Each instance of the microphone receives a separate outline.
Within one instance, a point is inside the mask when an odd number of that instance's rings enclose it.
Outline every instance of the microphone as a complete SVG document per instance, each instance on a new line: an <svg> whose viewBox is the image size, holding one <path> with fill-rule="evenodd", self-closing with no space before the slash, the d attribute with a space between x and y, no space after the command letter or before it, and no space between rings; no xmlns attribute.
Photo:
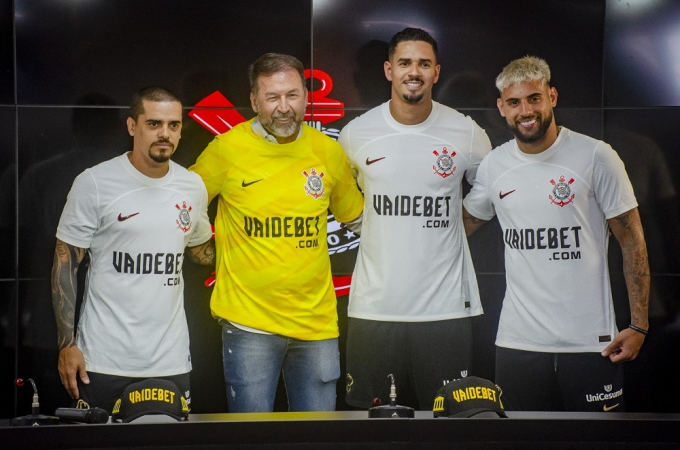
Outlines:
<svg viewBox="0 0 680 450"><path fill-rule="evenodd" d="M67 408L57 408L55 412L55 416L64 421L92 424L98 424L107 423L109 419L108 412L101 408L95 407L87 409Z"/></svg>
<svg viewBox="0 0 680 450"><path fill-rule="evenodd" d="M390 406L392 407L396 406L396 396L397 398L396 391L396 387L394 378L393 374L389 374L388 377L390 378L391 382L390 392L389 396L390 400Z"/></svg>

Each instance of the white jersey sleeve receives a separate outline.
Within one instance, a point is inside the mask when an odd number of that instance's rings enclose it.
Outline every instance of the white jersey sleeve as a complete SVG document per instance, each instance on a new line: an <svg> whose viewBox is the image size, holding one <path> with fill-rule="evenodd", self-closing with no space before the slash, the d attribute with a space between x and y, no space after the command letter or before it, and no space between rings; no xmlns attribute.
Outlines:
<svg viewBox="0 0 680 450"><path fill-rule="evenodd" d="M95 232L99 226L99 209L97 200L98 196L97 184L89 169L77 176L68 195L66 204L63 210L57 230L56 237L60 240L75 247L84 248L89 248Z"/></svg>
<svg viewBox="0 0 680 450"><path fill-rule="evenodd" d="M479 219L490 221L495 215L495 210L489 193L488 166L487 158L480 164L476 174L476 178L472 188L463 201L463 205L468 212L473 216Z"/></svg>
<svg viewBox="0 0 680 450"><path fill-rule="evenodd" d="M212 238L212 229L207 212L208 202L208 197L207 190L200 176L192 172L187 173L197 179L197 183L202 187L198 212L199 216L194 230L187 244L188 247L196 246L205 243L207 240Z"/></svg>
<svg viewBox="0 0 680 450"><path fill-rule="evenodd" d="M636 207L637 203L631 183L628 177L623 163L617 153L607 144L600 141L594 155L593 189L598 203L606 218L609 219L624 213Z"/></svg>
<svg viewBox="0 0 680 450"><path fill-rule="evenodd" d="M349 137L350 133L351 122L345 126L341 131L338 138L338 142L343 149L348 159L353 166L354 164L352 159L351 150L351 142Z"/></svg>
<svg viewBox="0 0 680 450"><path fill-rule="evenodd" d="M473 129L472 131L470 149L470 162L466 170L466 179L470 185L474 185L477 171L480 163L483 159L491 150L491 143L485 131L475 122L471 120Z"/></svg>

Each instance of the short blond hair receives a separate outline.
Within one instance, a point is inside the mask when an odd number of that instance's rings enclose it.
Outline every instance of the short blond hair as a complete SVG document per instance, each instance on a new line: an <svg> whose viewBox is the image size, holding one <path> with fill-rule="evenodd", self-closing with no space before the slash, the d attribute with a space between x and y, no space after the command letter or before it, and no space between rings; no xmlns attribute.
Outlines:
<svg viewBox="0 0 680 450"><path fill-rule="evenodd" d="M538 57L528 56L514 60L505 67L496 79L496 87L502 95L504 90L513 84L538 80L549 85L551 77L550 69L546 61Z"/></svg>

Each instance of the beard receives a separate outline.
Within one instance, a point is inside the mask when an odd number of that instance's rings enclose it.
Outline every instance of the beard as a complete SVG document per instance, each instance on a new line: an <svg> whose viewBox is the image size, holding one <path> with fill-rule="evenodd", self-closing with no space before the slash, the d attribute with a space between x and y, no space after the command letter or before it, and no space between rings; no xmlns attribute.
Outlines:
<svg viewBox="0 0 680 450"><path fill-rule="evenodd" d="M544 119L541 115L537 115L538 127L533 133L529 134L524 133L516 123L508 123L509 128L513 134L520 142L529 144L540 141L545 135L552 123L553 119L553 112L550 110Z"/></svg>
<svg viewBox="0 0 680 450"><path fill-rule="evenodd" d="M276 137L285 138L290 137L297 133L304 117L304 111L300 116L296 116L295 112L292 110L287 113L275 113L271 116L267 117L260 113L258 115L261 124L267 131ZM276 122L275 119L286 119L291 117L293 121L288 123L282 124ZM261 111L263 109L258 107Z"/></svg>
<svg viewBox="0 0 680 450"><path fill-rule="evenodd" d="M419 103L424 97L424 96L423 92L419 94L404 94L403 97L406 102L413 104Z"/></svg>
<svg viewBox="0 0 680 450"><path fill-rule="evenodd" d="M150 158L155 162L161 164L169 161L172 156L174 152L175 148L174 144L173 144L166 140L160 140L155 143L150 148L148 153ZM152 150L154 145L159 143L170 144L171 148L167 152L163 150L159 152L155 153Z"/></svg>
<svg viewBox="0 0 680 450"><path fill-rule="evenodd" d="M420 102L424 97L424 93L413 93L409 92L404 94L403 95L404 100L408 103L415 104ZM419 78L410 78L406 81L416 81L420 82L424 84L423 80Z"/></svg>

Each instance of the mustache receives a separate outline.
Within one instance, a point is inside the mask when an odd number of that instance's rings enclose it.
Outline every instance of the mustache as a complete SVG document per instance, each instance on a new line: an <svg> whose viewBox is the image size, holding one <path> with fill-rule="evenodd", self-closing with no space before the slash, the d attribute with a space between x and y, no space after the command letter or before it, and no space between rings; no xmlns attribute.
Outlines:
<svg viewBox="0 0 680 450"><path fill-rule="evenodd" d="M156 141L155 140L154 145L159 144L168 144L174 147L174 143L173 145L168 139L160 139Z"/></svg>
<svg viewBox="0 0 680 450"><path fill-rule="evenodd" d="M272 118L275 119L282 119L295 118L295 113L291 111L292 112L284 113L276 113L272 115Z"/></svg>
<svg viewBox="0 0 680 450"><path fill-rule="evenodd" d="M409 77L405 82L405 83L413 81L416 81L424 84L424 82L421 78L417 77Z"/></svg>

